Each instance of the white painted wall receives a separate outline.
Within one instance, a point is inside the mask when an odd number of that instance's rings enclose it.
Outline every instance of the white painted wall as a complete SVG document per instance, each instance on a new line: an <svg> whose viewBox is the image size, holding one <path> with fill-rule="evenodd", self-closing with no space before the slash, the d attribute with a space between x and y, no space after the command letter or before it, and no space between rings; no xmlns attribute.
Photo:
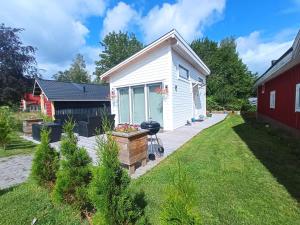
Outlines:
<svg viewBox="0 0 300 225"><path fill-rule="evenodd" d="M192 85L193 81L198 81L199 75L206 83L206 77L198 72L195 68L175 51L172 48L172 75L173 93L172 98L173 102L172 106L173 110L173 129L175 129L186 124L187 120L191 120L192 117L194 117L194 113L193 90ZM206 115L206 88L205 86L201 88L200 87L199 92L200 103L201 107L198 110L199 115ZM189 70L190 79L188 80L179 77L179 64ZM177 91L175 90L175 86L177 86Z"/></svg>
<svg viewBox="0 0 300 225"><path fill-rule="evenodd" d="M163 86L168 85L168 87L171 87L171 48L168 42L165 45L160 47L149 53L141 59L137 61L132 63L124 69L113 74L110 78L109 82L111 91L114 90L116 92L117 88L124 87L133 86L152 83L162 82ZM163 101L163 113L164 129L168 130L172 130L172 102L169 94ZM117 115L116 116L115 120L117 124L119 120L118 113L118 101L117 96L111 100L111 107L112 113Z"/></svg>
<svg viewBox="0 0 300 225"><path fill-rule="evenodd" d="M167 42L162 46L150 52L145 56L134 62L132 62L122 70L112 73L109 79L110 87L111 91L114 91L117 95L117 88L153 83L162 82L163 86L168 85L168 94L163 101L163 119L164 123L163 125L165 130L172 130L184 125L188 119L189 121L193 116L193 99L192 84L193 80L198 80L199 75L206 83L206 77L198 72L193 66L172 49L171 45ZM201 108L199 110L199 114L206 115L206 87L202 87L199 91L199 96L201 104ZM189 70L190 80L184 80L178 77L178 65L180 64ZM117 125L119 120L118 113L118 97L116 97L111 100L111 109L113 114L117 114L115 120ZM177 92L175 89L175 85L177 85Z"/></svg>

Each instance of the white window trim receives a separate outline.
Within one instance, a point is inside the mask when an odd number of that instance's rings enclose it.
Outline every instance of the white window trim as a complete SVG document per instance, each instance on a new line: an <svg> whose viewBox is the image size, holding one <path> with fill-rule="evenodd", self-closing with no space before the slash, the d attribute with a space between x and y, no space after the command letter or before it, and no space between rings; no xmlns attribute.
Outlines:
<svg viewBox="0 0 300 225"><path fill-rule="evenodd" d="M276 91L274 90L270 92L270 98L269 96L270 100L269 98L270 103L269 101L270 105L270 109L275 109L276 103ZM274 103L272 100L272 96L274 96Z"/></svg>
<svg viewBox="0 0 300 225"><path fill-rule="evenodd" d="M183 81L188 82L190 81L190 71L185 67L180 64L178 64L178 79ZM185 70L187 71L188 78L187 79L183 77L180 76L180 67Z"/></svg>
<svg viewBox="0 0 300 225"><path fill-rule="evenodd" d="M296 90L295 99L295 112L300 112L300 106L299 102L300 94L299 95L300 89L300 83L296 84L296 88L295 92Z"/></svg>

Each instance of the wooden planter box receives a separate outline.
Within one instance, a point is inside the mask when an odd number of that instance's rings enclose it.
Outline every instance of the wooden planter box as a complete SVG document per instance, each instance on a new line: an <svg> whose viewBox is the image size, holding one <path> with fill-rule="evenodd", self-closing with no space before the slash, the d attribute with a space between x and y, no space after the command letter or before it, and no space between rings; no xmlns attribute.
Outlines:
<svg viewBox="0 0 300 225"><path fill-rule="evenodd" d="M117 143L119 147L119 159L122 164L128 165L130 174L134 173L135 171L135 165L137 162L141 162L142 166L146 165L147 159L148 145L148 141L147 130L141 130L137 131L128 133L118 132L112 132L112 136Z"/></svg>
<svg viewBox="0 0 300 225"><path fill-rule="evenodd" d="M23 133L29 135L33 134L32 133L32 125L35 124L41 123L44 120L42 119L25 119L27 120L23 120Z"/></svg>

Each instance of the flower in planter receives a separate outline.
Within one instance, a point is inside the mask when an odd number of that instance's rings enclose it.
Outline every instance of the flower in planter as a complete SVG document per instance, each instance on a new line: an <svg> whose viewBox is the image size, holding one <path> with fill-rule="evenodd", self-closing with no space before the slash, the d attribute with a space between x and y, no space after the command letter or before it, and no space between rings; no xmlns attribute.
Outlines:
<svg viewBox="0 0 300 225"><path fill-rule="evenodd" d="M116 127L115 130L117 132L121 132L128 133L136 131L138 131L139 127L138 125L134 125L125 123L126 124L121 124Z"/></svg>

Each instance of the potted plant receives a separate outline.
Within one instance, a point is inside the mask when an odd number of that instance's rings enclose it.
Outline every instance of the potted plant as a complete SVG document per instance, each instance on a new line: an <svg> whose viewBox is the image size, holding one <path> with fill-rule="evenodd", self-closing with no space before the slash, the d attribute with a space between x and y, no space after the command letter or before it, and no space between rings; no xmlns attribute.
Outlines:
<svg viewBox="0 0 300 225"><path fill-rule="evenodd" d="M140 129L137 125L124 124L122 125L118 125L112 133L112 136L117 143L119 147L119 158L121 163L127 165L129 169L130 174L134 173L135 169L135 165L137 162L141 162L142 166L146 165L147 159L148 143L147 130Z"/></svg>

